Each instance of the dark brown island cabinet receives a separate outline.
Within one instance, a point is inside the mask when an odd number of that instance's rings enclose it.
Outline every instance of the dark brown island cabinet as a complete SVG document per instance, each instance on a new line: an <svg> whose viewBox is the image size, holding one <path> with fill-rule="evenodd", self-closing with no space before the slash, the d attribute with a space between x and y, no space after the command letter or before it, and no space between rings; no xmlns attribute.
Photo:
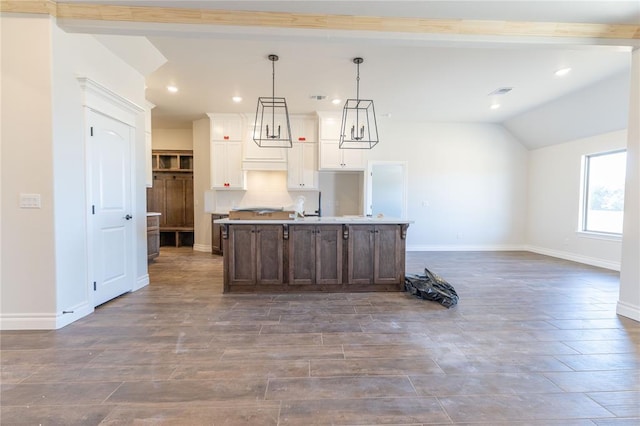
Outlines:
<svg viewBox="0 0 640 426"><path fill-rule="evenodd" d="M400 291L404 289L406 234L410 221L394 221L365 218L353 220L342 220L338 218L309 218L285 221L248 221L223 219L214 221L220 227L224 257L224 292L341 292L364 291Z"/></svg>
<svg viewBox="0 0 640 426"><path fill-rule="evenodd" d="M222 225L216 222L217 220L227 218L229 214L219 213L211 213L211 219L212 241L211 246L212 254L219 255L223 255Z"/></svg>

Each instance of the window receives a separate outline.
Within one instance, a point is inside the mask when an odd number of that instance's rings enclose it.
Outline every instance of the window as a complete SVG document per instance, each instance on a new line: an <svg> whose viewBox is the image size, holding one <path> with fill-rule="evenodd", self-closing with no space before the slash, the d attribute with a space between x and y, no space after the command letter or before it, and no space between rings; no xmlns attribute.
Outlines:
<svg viewBox="0 0 640 426"><path fill-rule="evenodd" d="M625 174L626 166L626 150L617 151L588 155L584 157L583 196L581 231L590 232L612 234L622 234L623 222Z"/></svg>

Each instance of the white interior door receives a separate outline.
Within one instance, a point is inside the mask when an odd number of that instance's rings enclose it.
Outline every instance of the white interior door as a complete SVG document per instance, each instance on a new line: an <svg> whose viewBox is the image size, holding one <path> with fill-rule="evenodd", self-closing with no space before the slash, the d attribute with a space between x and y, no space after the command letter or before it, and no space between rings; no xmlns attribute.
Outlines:
<svg viewBox="0 0 640 426"><path fill-rule="evenodd" d="M90 128L89 145L90 154L92 218L92 262L94 298L94 306L99 305L133 289L134 279L134 221L132 215L131 160L131 127L121 122L91 111L87 114Z"/></svg>

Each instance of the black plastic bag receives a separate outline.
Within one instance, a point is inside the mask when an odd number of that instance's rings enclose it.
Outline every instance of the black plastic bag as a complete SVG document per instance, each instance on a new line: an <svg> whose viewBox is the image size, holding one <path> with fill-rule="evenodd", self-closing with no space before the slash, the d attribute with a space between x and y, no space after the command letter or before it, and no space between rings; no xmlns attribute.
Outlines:
<svg viewBox="0 0 640 426"><path fill-rule="evenodd" d="M425 275L411 274L405 276L405 289L406 291L423 299L437 302L448 308L455 306L458 302L459 298L453 286L441 277L425 268Z"/></svg>

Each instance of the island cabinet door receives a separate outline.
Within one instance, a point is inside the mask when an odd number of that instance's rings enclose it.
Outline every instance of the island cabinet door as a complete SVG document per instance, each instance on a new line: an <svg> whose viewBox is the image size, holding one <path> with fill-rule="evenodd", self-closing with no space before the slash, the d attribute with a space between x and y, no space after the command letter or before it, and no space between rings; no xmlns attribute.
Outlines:
<svg viewBox="0 0 640 426"><path fill-rule="evenodd" d="M401 227L397 225L376 225L374 231L374 261L373 278L375 284L402 284L404 265L404 250L402 246L401 233L400 235Z"/></svg>
<svg viewBox="0 0 640 426"><path fill-rule="evenodd" d="M283 229L281 225L234 225L229 227L229 255L228 263L229 284L234 286L245 285L250 286L260 285L283 284Z"/></svg>
<svg viewBox="0 0 640 426"><path fill-rule="evenodd" d="M229 253L225 253L228 257L228 276L230 285L255 285L256 270L255 267L256 240L255 235L255 227L252 225L234 225L229 227L229 239L228 248Z"/></svg>
<svg viewBox="0 0 640 426"><path fill-rule="evenodd" d="M291 226L289 234L289 285L335 285L342 284L342 225L328 225L316 226L302 225L300 226Z"/></svg>
<svg viewBox="0 0 640 426"><path fill-rule="evenodd" d="M374 263L374 239L375 227L372 225L350 225L348 235L348 280L349 284L371 284L373 281Z"/></svg>
<svg viewBox="0 0 640 426"><path fill-rule="evenodd" d="M316 227L301 225L299 226L289 226L289 285L311 285L316 283Z"/></svg>
<svg viewBox="0 0 640 426"><path fill-rule="evenodd" d="M320 285L333 285L342 284L343 254L343 238L342 225L323 225L316 228L315 234L316 282Z"/></svg>
<svg viewBox="0 0 640 426"><path fill-rule="evenodd" d="M279 284L283 284L283 254L284 250L283 229L282 225L256 225L254 230L255 246L254 258L256 263L255 269L256 273L256 284L260 285Z"/></svg>

